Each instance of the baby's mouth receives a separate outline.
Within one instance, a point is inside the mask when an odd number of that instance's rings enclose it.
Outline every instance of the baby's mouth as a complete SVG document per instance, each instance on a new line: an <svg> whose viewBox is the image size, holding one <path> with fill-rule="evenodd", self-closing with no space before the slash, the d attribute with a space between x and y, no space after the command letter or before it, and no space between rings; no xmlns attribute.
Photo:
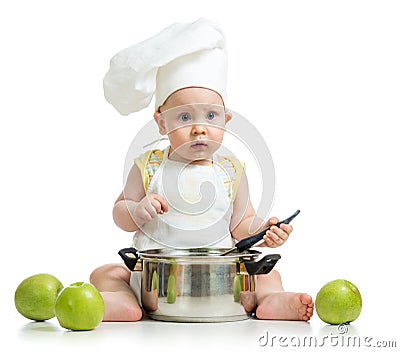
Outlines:
<svg viewBox="0 0 400 352"><path fill-rule="evenodd" d="M206 142L202 141L196 141L195 143L191 144L191 148L195 149L196 150L202 150L206 149L208 145L207 144Z"/></svg>

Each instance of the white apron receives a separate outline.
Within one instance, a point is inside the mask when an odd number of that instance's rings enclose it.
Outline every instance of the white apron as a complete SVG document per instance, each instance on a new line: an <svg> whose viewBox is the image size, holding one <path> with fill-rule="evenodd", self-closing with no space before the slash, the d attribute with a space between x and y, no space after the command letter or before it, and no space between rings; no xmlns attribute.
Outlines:
<svg viewBox="0 0 400 352"><path fill-rule="evenodd" d="M133 240L133 247L140 250L168 247L177 248L215 247L232 248L233 242L229 229L233 208L233 204L224 185L221 175L224 170L218 163L218 158L214 156L211 166L186 164L168 159L169 147L164 152L164 158L149 184L147 193L154 193L162 195L168 203L168 213L159 214L135 233Z"/></svg>

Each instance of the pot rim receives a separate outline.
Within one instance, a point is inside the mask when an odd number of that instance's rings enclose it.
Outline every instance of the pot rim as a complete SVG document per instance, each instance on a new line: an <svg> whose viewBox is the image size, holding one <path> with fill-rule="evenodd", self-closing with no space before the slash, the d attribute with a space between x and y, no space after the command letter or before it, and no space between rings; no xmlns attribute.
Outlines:
<svg viewBox="0 0 400 352"><path fill-rule="evenodd" d="M170 248L166 248L150 249L142 251L139 251L141 259L158 260L172 260L196 262L206 260L206 261L229 262L241 260L251 260L256 258L262 253L252 249L244 251L240 253L231 253L225 256L220 256L231 248L215 248L201 247L199 248L178 249Z"/></svg>

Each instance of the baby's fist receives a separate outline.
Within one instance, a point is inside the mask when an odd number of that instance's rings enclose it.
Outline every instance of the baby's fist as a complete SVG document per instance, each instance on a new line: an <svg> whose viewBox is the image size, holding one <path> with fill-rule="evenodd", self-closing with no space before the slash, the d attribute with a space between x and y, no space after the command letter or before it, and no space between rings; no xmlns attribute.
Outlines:
<svg viewBox="0 0 400 352"><path fill-rule="evenodd" d="M168 205L164 197L160 195L152 193L149 193L138 203L134 210L132 215L134 221L139 228L157 216L157 214L162 214L168 211Z"/></svg>

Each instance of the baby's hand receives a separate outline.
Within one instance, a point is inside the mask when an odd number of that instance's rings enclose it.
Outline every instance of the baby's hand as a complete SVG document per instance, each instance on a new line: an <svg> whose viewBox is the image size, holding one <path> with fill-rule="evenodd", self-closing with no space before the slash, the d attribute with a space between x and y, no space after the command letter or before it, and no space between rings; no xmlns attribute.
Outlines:
<svg viewBox="0 0 400 352"><path fill-rule="evenodd" d="M268 222L267 226L271 226L270 230L268 230L266 234L263 238L265 242L266 246L273 248L279 247L280 246L285 243L293 229L294 228L290 225L286 224L281 224L280 227L274 226L272 226L276 224L279 222L278 218L274 217L272 217Z"/></svg>
<svg viewBox="0 0 400 352"><path fill-rule="evenodd" d="M157 214L162 214L168 211L168 205L165 199L160 195L152 193L149 193L137 204L132 214L133 219L137 226L140 227L151 220L157 216Z"/></svg>

